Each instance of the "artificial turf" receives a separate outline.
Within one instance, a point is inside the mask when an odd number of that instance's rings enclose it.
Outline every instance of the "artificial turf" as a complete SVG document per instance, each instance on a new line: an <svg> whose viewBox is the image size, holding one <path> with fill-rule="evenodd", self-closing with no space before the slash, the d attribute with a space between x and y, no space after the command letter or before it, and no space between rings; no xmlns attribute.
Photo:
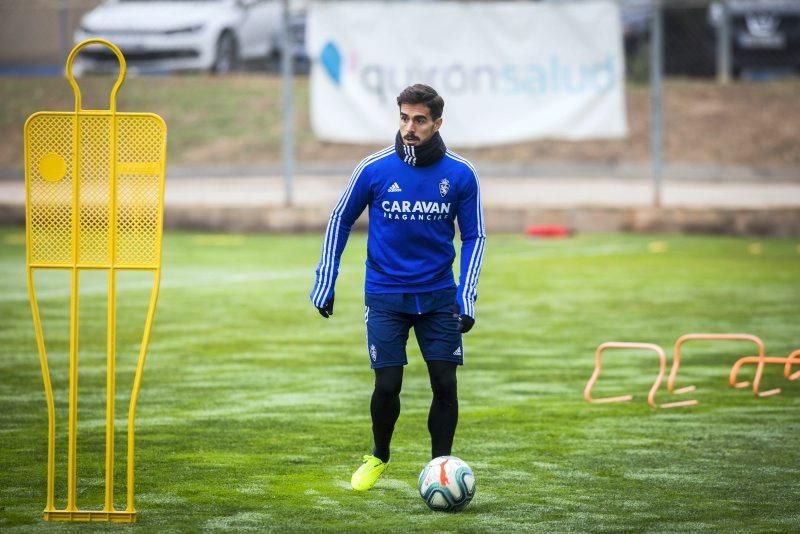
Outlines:
<svg viewBox="0 0 800 534"><path fill-rule="evenodd" d="M343 258L333 319L323 320L307 300L322 238L317 235L204 235L170 232L165 238L163 281L137 414L136 529L158 532L234 530L315 531L799 531L800 490L800 382L785 381L780 366L767 367L763 387L782 386L783 394L763 399L727 386L728 370L738 357L755 353L753 346L735 342L697 342L685 348L678 385L696 384L699 407L653 411L644 400L658 369L653 354L611 352L594 395L635 394L633 403L589 406L581 396L594 364L594 349L605 340L659 343L669 354L676 339L686 332L747 332L763 338L769 355L783 356L800 347L800 246L796 240L687 236L587 235L553 242L490 234L480 285L476 327L465 339L466 364L459 372L460 419L453 452L471 465L477 477L477 496L465 511L456 515L430 512L416 493L416 476L430 457L426 422L430 391L424 365L412 337L390 468L374 489L364 494L349 490L349 476L370 448L369 400L372 376L364 343L362 286L365 236L355 233ZM23 230L6 226L0 236L0 529L78 530L76 526L45 524L46 409L25 280ZM90 509L102 502L105 362L105 273L82 274L78 471L78 505ZM36 276L57 400L57 506L64 506L69 279L66 273L44 272ZM119 300L116 503L125 507L125 413L151 277L122 272ZM662 387L656 401L677 400ZM94 524L92 530L120 528Z"/></svg>

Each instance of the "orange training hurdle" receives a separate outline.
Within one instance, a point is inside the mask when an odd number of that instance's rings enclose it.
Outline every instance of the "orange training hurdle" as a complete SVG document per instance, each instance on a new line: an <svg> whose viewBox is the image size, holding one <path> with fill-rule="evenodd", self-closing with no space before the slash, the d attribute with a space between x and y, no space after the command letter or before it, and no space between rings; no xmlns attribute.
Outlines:
<svg viewBox="0 0 800 534"><path fill-rule="evenodd" d="M762 392L758 391L766 359L763 341L756 336L742 333L726 334L710 333L691 333L680 336L675 345L674 359L668 380L668 392L676 394L688 393L695 390L695 386L688 386L675 390L675 382L680 365L681 357L681 349L684 343L691 340L721 340L748 341L754 343L758 348L758 353L756 357L757 368L753 383L753 393L760 397L772 396L781 392L780 388L770 390ZM730 386L738 388L748 387L751 382L735 382L733 373L731 373Z"/></svg>
<svg viewBox="0 0 800 534"><path fill-rule="evenodd" d="M800 377L800 371L791 372L792 365L800 365L800 349L793 352L784 358L778 357L764 357L763 359L765 364L784 364L784 376L789 380L793 381ZM760 358L757 356L746 356L738 360L731 369L729 380L732 385L736 383L738 373L744 365L759 363ZM747 382L742 383L747 384Z"/></svg>
<svg viewBox="0 0 800 534"><path fill-rule="evenodd" d="M674 407L694 405L697 401L683 401L658 405L655 399L656 394L663 380L666 370L666 357L663 350L660 346L649 343L615 342L606 342L597 347L595 357L595 366L594 371L587 384L584 390L584 399L590 403L603 403L626 402L633 399L633 395L628 395L616 396L593 399L591 395L592 390L601 373L603 352L607 349L641 349L654 352L658 355L659 361L659 372L654 383L649 392L647 399L648 404L654 408L670 408Z"/></svg>
<svg viewBox="0 0 800 534"><path fill-rule="evenodd" d="M793 373L791 373L791 368L793 364L800 365L800 349L799 349L792 352L787 359L790 360L786 362L784 370L784 374L787 378L787 379L792 381L800 378L800 371L796 371Z"/></svg>

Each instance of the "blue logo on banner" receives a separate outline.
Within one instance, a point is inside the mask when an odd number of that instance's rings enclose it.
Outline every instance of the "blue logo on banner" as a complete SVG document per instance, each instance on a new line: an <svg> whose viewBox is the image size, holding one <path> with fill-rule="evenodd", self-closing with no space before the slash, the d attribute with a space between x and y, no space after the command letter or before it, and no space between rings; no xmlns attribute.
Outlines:
<svg viewBox="0 0 800 534"><path fill-rule="evenodd" d="M332 42L328 42L322 50L320 58L323 65L328 74L337 86L341 84L341 55L337 46Z"/></svg>

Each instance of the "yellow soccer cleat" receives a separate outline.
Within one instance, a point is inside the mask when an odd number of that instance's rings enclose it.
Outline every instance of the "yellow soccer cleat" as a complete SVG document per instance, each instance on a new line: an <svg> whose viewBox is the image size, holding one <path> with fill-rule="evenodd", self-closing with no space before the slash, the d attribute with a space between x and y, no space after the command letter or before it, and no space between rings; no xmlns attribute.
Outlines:
<svg viewBox="0 0 800 534"><path fill-rule="evenodd" d="M359 491L365 491L371 489L375 484L377 480L388 466L388 462L384 462L378 458L372 455L364 455L363 458L364 463L353 473L351 480L351 485L354 490Z"/></svg>

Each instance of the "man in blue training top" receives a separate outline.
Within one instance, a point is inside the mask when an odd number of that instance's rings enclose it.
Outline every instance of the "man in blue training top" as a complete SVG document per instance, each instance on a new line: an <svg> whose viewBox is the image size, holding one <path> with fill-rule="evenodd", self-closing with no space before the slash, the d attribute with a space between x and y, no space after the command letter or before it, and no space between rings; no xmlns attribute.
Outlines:
<svg viewBox="0 0 800 534"><path fill-rule="evenodd" d="M474 305L486 238L478 177L472 164L447 149L439 133L444 102L433 88L418 83L403 90L397 98L401 125L393 145L360 161L329 219L311 300L324 318L333 315L334 291L340 260L352 226L366 207L370 208L365 287L365 316L368 354L375 374L375 384L370 406L375 449L352 476L352 488L362 491L370 489L386 468L390 457L390 441L400 410L400 393L409 331L412 326L428 369L433 396L428 422L432 445L431 457L450 455L458 417L456 368L463 363L462 334L468 332L475 323ZM456 255L454 245L456 219L461 237L460 280L456 287L452 267Z"/></svg>

